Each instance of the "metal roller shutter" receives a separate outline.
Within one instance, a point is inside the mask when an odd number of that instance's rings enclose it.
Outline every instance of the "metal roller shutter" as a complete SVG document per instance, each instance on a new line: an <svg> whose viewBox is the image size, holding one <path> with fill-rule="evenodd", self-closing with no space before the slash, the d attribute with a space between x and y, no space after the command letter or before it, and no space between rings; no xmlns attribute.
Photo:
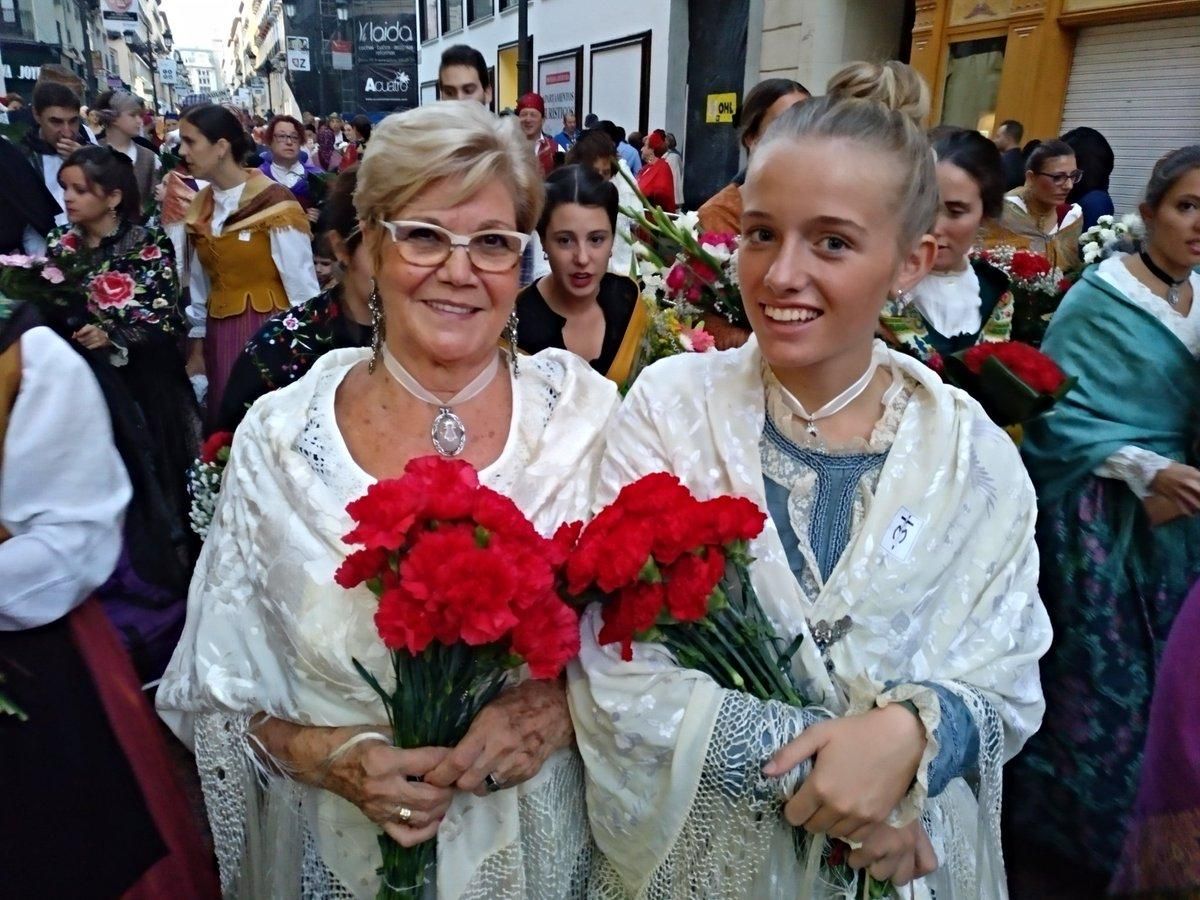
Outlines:
<svg viewBox="0 0 1200 900"><path fill-rule="evenodd" d="M1185 17L1081 29L1077 42L1063 115L1062 134L1075 127L1089 126L1101 132L1113 147L1116 163L1109 189L1118 214L1135 211L1144 191L1153 164L1166 153L1181 146L1200 143L1200 17Z"/></svg>

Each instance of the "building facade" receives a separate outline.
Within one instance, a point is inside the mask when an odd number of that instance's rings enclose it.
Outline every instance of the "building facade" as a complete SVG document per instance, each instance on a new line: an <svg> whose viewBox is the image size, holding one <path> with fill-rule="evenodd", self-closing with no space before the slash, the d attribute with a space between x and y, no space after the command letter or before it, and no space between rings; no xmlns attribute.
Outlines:
<svg viewBox="0 0 1200 900"><path fill-rule="evenodd" d="M225 81L219 55L214 49L186 48L175 51L181 62L181 83L177 87L181 96L206 97L213 101L222 101L228 99L228 92L225 87Z"/></svg>
<svg viewBox="0 0 1200 900"><path fill-rule="evenodd" d="M911 61L932 87L934 122L972 127L990 133L995 124L1010 118L1023 122L1026 138L1049 139L1081 125L1097 129L1112 143L1116 160L1110 191L1119 212L1134 212L1154 162L1169 150L1200 141L1200 3L1195 0L918 0L912 34Z"/></svg>

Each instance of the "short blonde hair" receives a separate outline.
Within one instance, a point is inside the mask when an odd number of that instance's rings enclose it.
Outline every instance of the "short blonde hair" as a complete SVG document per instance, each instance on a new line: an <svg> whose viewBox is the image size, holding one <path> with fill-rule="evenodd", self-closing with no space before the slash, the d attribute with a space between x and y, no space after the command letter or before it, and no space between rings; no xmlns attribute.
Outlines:
<svg viewBox="0 0 1200 900"><path fill-rule="evenodd" d="M535 229L544 203L544 187L534 154L514 117L497 118L476 101L442 101L387 117L375 128L360 166L354 200L360 223L374 225L401 210L432 182L446 180L455 186L454 203L470 197L494 180L508 187L513 197L517 231L528 233Z"/></svg>

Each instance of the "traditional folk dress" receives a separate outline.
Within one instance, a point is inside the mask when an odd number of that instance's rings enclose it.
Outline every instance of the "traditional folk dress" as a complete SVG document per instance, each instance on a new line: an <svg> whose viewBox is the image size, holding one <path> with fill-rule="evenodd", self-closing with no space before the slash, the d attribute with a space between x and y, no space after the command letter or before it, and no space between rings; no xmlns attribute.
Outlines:
<svg viewBox="0 0 1200 900"><path fill-rule="evenodd" d="M0 690L29 717L26 721L0 714L0 774L4 799L0 806L0 867L6 897L216 898L217 886L151 712L129 660L99 605L87 596L114 568L122 543L121 522L132 491L114 441L104 396L80 354L43 324L31 307L0 298L0 586Z"/></svg>
<svg viewBox="0 0 1200 900"><path fill-rule="evenodd" d="M650 203L661 207L665 212L674 213L676 208L674 177L671 168L664 158L657 158L639 171L636 179L640 190Z"/></svg>
<svg viewBox="0 0 1200 900"><path fill-rule="evenodd" d="M321 356L333 350L369 346L372 336L370 327L353 321L340 298L340 288L335 288L301 304L272 315L247 344L235 363L226 387L217 423L218 430L234 431L254 402L263 395L302 378Z"/></svg>
<svg viewBox="0 0 1200 900"><path fill-rule="evenodd" d="M881 332L892 346L928 363L936 356L945 357L980 343L1003 342L1010 340L1014 303L1007 276L998 269L982 261L973 260L961 272L931 273L903 298L888 300L880 317Z"/></svg>
<svg viewBox="0 0 1200 900"><path fill-rule="evenodd" d="M312 257L310 227L303 210L288 188L273 182L257 170L250 170L247 182L225 191L209 185L197 193L189 209L185 224L193 252L190 261L190 337L203 338L208 389L208 424L213 424L220 407L225 384L238 353L272 313L300 304L320 293Z"/></svg>
<svg viewBox="0 0 1200 900"><path fill-rule="evenodd" d="M186 631L157 695L160 712L175 732L195 749L226 893L244 897L374 897L379 885L379 828L340 796L263 771L248 738L249 719L259 711L296 723L330 726L387 722L381 701L352 666L356 658L388 685L389 658L372 622L378 599L365 587L348 592L334 584L334 572L350 550L341 538L353 525L344 508L374 482L353 460L335 422L334 395L348 372L368 358L369 350L346 349L325 354L303 379L256 402L237 431L213 523L192 583ZM457 794L439 830L436 896L474 900L557 900L582 896L591 860L580 759L572 748L553 755L532 780L489 795ZM560 523L581 519L591 508L596 468L618 391L573 354L550 350L523 360L514 383L510 435L499 460L480 472L481 482L512 498L540 531L550 535Z"/></svg>
<svg viewBox="0 0 1200 900"><path fill-rule="evenodd" d="M1200 517L1186 517L1152 528L1141 502L1158 472L1172 461L1196 466L1200 410L1200 302L1184 318L1135 278L1117 255L1086 271L1064 300L1050 326L1041 349L1080 381L1052 413L1028 426L1022 451L1039 497L1038 541L1043 560L1040 584L1056 631L1056 644L1042 665L1047 704L1046 724L1017 762L1011 782L1009 810L1015 834L1099 876L1112 875L1137 786L1157 668L1172 625L1188 590L1200 576ZM1192 274L1191 285L1200 298L1200 275Z"/></svg>
<svg viewBox="0 0 1200 900"><path fill-rule="evenodd" d="M647 325L646 311L639 298L640 290L632 279L607 273L602 277L597 302L604 314L605 332L599 356L589 362L593 369L622 387L628 381ZM567 320L550 308L535 282L519 293L516 309L520 324L518 331L518 346L524 353L535 354L547 348L566 350L562 332Z"/></svg>
<svg viewBox="0 0 1200 900"><path fill-rule="evenodd" d="M661 645L637 644L632 662L622 662L618 647L598 645L599 610L585 614L580 664L572 669L569 690L578 743L587 771L589 817L602 857L592 893L601 898L692 896L730 898L846 895L846 889L821 882L808 894L792 831L779 813L806 766L780 782L764 778L760 768L772 754L817 719L904 701L914 704L929 737L913 787L897 809L899 823L921 816L940 860L940 870L915 885L917 898L1003 897L1005 876L998 846L1000 770L1038 726L1043 709L1036 662L1050 643L1050 628L1038 597L1034 494L1011 441L971 399L910 358L876 345L877 358L894 376L885 411L869 441L833 451L811 442L752 340L737 351L669 357L641 373L610 430L597 501L608 502L625 484L654 471L674 472L700 498L731 494L749 497L770 514L765 530L751 545L753 586L783 640L803 635L794 671L807 696L826 710L798 710L719 688L705 675L679 668Z"/></svg>
<svg viewBox="0 0 1200 900"><path fill-rule="evenodd" d="M1059 213L1056 224L1048 232L1043 232L1039 224L1029 212L1023 185L1005 195L1003 214L999 220L986 219L981 232L983 246L989 249L1005 245L1037 252L1047 257L1051 264L1068 273L1077 272L1082 266L1079 242L1083 227L1083 214L1078 204L1071 204Z"/></svg>
<svg viewBox="0 0 1200 900"><path fill-rule="evenodd" d="M106 282L110 299L122 302L95 309L91 320L108 334L112 347L96 352L132 403L132 407L110 389L107 394L115 416L126 419L118 425L124 435L137 435L148 457L143 464L130 465L136 501L128 521L126 546L114 574L97 592L145 682L159 677L182 629L186 589L196 551L188 525L189 500L185 475L199 451L201 427L199 409L185 370L181 345L186 329L180 305L173 244L161 230L126 222L95 248L88 248L77 229L59 229L49 235L48 254L53 259L69 257L86 263L88 283Z"/></svg>

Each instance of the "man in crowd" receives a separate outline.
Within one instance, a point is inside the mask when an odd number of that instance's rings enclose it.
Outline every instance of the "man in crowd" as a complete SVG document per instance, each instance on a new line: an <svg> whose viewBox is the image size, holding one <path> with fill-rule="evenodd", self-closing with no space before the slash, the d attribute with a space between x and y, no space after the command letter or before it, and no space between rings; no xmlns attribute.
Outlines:
<svg viewBox="0 0 1200 900"><path fill-rule="evenodd" d="M49 81L37 83L33 92L33 111L36 127L27 132L22 141L21 147L27 158L60 208L55 220L59 226L67 223L62 187L58 184L58 174L65 159L81 146L81 105L78 95L67 86Z"/></svg>
<svg viewBox="0 0 1200 900"><path fill-rule="evenodd" d="M555 163L554 156L557 146L554 140L544 133L545 107L542 97L538 93L530 92L525 94L518 100L517 113L521 128L527 139L531 142L533 151L539 162L543 176L548 175L554 168Z"/></svg>
<svg viewBox="0 0 1200 900"><path fill-rule="evenodd" d="M563 153L569 152L577 141L579 136L579 132L577 126L577 118L573 112L567 112L563 118L563 129L555 138L556 143Z"/></svg>
<svg viewBox="0 0 1200 900"><path fill-rule="evenodd" d="M1001 152L1001 158L1007 190L1011 190L1023 184L1025 180L1025 167L1021 149L1024 130L1022 124L1015 120L1006 120L997 127L992 140Z"/></svg>
<svg viewBox="0 0 1200 900"><path fill-rule="evenodd" d="M486 106L491 105L493 95L487 66L483 56L479 51L467 45L453 45L442 53L438 77L438 97L443 100L475 100Z"/></svg>

